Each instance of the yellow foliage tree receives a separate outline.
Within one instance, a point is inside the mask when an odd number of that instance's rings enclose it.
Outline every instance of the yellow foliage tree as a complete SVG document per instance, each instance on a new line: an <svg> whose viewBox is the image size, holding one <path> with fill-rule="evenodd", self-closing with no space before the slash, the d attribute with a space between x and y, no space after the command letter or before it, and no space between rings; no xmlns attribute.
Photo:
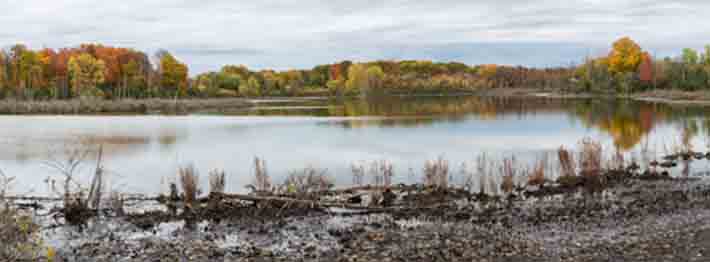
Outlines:
<svg viewBox="0 0 710 262"><path fill-rule="evenodd" d="M175 95L183 94L186 90L187 86L188 74L188 67L183 63L177 60L175 57L168 53L166 53L160 58L160 63L161 75L160 82L163 89L170 89L171 92L173 88L177 92Z"/></svg>
<svg viewBox="0 0 710 262"><path fill-rule="evenodd" d="M369 88L369 81L367 71L367 67L362 64L354 64L348 68L348 79L345 85L346 93L352 93L359 89L365 88L365 89Z"/></svg>
<svg viewBox="0 0 710 262"><path fill-rule="evenodd" d="M89 54L85 53L77 56L71 57L68 64L69 74L71 78L72 88L74 94L80 96L102 96L102 92L96 87L105 81L105 73L106 67L104 61L95 58Z"/></svg>
<svg viewBox="0 0 710 262"><path fill-rule="evenodd" d="M613 48L608 58L609 71L613 74L618 74L632 72L636 72L642 60L643 51L638 44L628 37L624 37L613 43Z"/></svg>

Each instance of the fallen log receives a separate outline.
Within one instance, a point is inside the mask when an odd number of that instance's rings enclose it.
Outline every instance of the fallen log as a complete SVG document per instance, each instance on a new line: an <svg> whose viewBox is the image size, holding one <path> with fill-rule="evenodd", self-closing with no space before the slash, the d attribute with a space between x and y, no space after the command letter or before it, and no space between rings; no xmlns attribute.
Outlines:
<svg viewBox="0 0 710 262"><path fill-rule="evenodd" d="M278 197L272 197L256 196L237 194L217 193L213 193L215 198L232 199L254 202L267 202L289 204L289 205L296 204L307 206L314 208L336 208L374 212L389 212L402 210L408 208L405 206L379 207L369 207L360 205L356 205L344 203L339 203L319 201L290 198Z"/></svg>

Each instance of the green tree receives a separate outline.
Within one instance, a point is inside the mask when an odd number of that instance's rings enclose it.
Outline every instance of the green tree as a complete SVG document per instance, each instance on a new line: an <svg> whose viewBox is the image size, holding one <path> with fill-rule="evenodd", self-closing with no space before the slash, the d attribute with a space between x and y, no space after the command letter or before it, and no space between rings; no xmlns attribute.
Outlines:
<svg viewBox="0 0 710 262"><path fill-rule="evenodd" d="M73 94L80 97L91 96L102 96L102 92L96 87L105 81L105 63L101 60L95 58L89 54L85 53L70 58L68 65L69 73L71 79Z"/></svg>
<svg viewBox="0 0 710 262"><path fill-rule="evenodd" d="M705 49L705 53L703 55L702 63L706 66L710 66L710 45L706 45L704 49Z"/></svg>
<svg viewBox="0 0 710 262"><path fill-rule="evenodd" d="M696 50L689 48L684 48L682 51L682 61L687 65L695 65L698 63L699 57L698 59L698 54Z"/></svg>

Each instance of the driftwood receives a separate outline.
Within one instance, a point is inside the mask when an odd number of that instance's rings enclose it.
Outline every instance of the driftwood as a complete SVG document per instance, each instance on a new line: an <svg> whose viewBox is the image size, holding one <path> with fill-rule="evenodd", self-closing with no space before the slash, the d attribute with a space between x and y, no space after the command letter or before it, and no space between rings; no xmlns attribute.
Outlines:
<svg viewBox="0 0 710 262"><path fill-rule="evenodd" d="M314 208L322 208L326 209L331 208L339 208L359 211L376 212L386 212L399 211L407 208L404 206L380 207L369 207L360 205L356 205L344 203L329 202L299 199L280 197L260 196L256 196L236 194L213 193L214 197L224 199L233 199L254 202L261 202L282 203L285 205L290 205L297 204Z"/></svg>

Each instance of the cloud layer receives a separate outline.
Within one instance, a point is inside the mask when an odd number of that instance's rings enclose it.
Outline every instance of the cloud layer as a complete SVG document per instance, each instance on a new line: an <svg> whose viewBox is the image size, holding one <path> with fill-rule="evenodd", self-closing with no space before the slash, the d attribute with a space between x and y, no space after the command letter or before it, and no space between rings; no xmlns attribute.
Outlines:
<svg viewBox="0 0 710 262"><path fill-rule="evenodd" d="M224 0L133 0L111 1L81 0L5 0L0 3L0 46L22 42L34 47L56 47L76 45L83 42L98 42L135 48L151 52L161 48L167 49L189 63L193 73L216 69L225 64L243 64L258 68L303 68L344 59L359 60L384 59L412 59L455 60L471 64L488 63L519 64L535 66L557 66L581 61L584 56L603 54L614 39L627 35L637 40L645 48L658 55L670 55L684 47L699 48L710 41L707 37L710 32L710 0L487 0L359 0L242 1Z"/></svg>

